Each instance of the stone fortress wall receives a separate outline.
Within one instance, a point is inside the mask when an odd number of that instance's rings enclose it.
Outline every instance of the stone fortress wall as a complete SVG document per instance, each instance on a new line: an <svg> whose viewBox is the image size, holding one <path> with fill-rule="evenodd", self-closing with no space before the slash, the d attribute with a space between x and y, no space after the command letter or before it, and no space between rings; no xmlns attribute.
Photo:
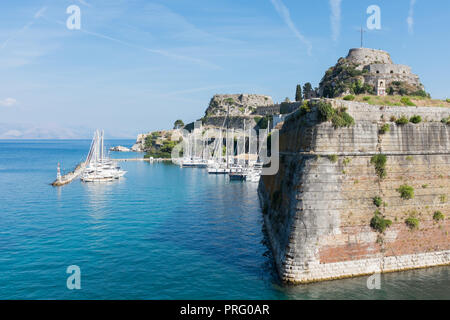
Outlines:
<svg viewBox="0 0 450 320"><path fill-rule="evenodd" d="M365 48L353 48L355 49L350 49L346 59L349 61L360 65L360 69L365 66L372 64L393 64L390 56L388 52L380 50Z"/></svg>
<svg viewBox="0 0 450 320"><path fill-rule="evenodd" d="M258 191L264 214L264 220L277 268L282 280L291 283L302 283L432 266L450 264L450 127L440 120L450 116L450 108L388 107L338 100L330 100L334 107L346 107L348 112L355 120L355 126L335 129L330 122L319 123L316 109L303 117L286 120L280 132L280 168L276 176L262 176ZM375 196L380 196L387 205L378 209L393 223L383 235L370 227L370 222L377 208L372 201ZM381 153L387 156L387 176L380 180L371 161L372 156ZM393 116L398 117L420 115L425 120L419 124L396 125L388 120ZM405 200L400 197L398 188L405 184L413 186L415 195L413 199ZM411 216L417 217L420 223L418 230L411 230L404 221ZM433 212L440 210L447 219L439 222L433 221ZM381 135L380 127L388 122L390 132ZM335 162L329 159L333 155L337 157Z"/></svg>
<svg viewBox="0 0 450 320"><path fill-rule="evenodd" d="M411 72L411 67L405 65L389 64L371 64L365 68L371 73L384 74L410 74Z"/></svg>
<svg viewBox="0 0 450 320"><path fill-rule="evenodd" d="M364 82L376 87L378 80L384 79L386 86L388 86L395 81L400 81L416 87L418 89L424 89L423 85L421 84L419 76L413 74L410 67L406 65L402 65L394 64L388 52L380 50L365 48L358 48L354 49L350 49L346 59L349 61L358 65L355 69L362 70L367 70L368 72L363 75Z"/></svg>

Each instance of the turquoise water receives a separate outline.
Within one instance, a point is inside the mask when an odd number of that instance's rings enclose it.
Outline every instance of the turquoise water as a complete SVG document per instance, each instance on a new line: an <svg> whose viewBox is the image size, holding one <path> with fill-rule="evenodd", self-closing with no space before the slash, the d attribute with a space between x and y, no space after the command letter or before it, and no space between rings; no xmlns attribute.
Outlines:
<svg viewBox="0 0 450 320"><path fill-rule="evenodd" d="M182 169L171 164L134 162L124 162L120 164L128 172L124 180L106 184L85 184L78 181L60 188L51 187L49 183L55 178L57 162L61 162L63 169L70 170L83 158L89 149L90 141L59 141L0 141L0 299L334 299L450 299L450 267L443 267L381 275L381 290L367 290L365 277L320 283L294 287L285 287L279 284L266 243L256 192L257 185L250 183L229 183L224 176L210 176L202 169ZM66 286L66 267L77 264L81 269L81 290L68 290ZM108 141L107 145L131 145L133 141ZM136 154L114 154L113 157L136 157Z"/></svg>

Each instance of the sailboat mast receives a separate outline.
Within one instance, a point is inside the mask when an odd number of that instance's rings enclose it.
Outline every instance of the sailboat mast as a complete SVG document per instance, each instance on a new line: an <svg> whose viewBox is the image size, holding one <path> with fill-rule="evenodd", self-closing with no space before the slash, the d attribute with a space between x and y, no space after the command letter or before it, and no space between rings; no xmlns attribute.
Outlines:
<svg viewBox="0 0 450 320"><path fill-rule="evenodd" d="M229 149L228 151L229 144L228 140L229 122L229 110L230 106L228 104L227 113L227 118L226 135L226 143L225 141L226 149L226 167L228 170L229 166Z"/></svg>

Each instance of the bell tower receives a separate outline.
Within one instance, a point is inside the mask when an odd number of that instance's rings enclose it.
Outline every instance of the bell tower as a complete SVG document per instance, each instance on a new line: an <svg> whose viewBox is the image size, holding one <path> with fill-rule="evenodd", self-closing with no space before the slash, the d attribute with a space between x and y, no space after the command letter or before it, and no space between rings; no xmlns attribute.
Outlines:
<svg viewBox="0 0 450 320"><path fill-rule="evenodd" d="M386 81L383 79L378 79L376 88L377 96L386 96Z"/></svg>

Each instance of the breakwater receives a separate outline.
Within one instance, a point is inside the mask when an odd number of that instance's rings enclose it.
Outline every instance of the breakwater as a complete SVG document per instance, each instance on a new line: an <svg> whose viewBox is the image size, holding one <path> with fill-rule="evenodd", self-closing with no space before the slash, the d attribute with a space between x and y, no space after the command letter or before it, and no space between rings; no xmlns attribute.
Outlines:
<svg viewBox="0 0 450 320"><path fill-rule="evenodd" d="M75 169L66 174L62 175L62 176L51 183L52 186L62 186L70 183L77 178L78 178L85 168L86 166L86 162L82 162L77 165Z"/></svg>

